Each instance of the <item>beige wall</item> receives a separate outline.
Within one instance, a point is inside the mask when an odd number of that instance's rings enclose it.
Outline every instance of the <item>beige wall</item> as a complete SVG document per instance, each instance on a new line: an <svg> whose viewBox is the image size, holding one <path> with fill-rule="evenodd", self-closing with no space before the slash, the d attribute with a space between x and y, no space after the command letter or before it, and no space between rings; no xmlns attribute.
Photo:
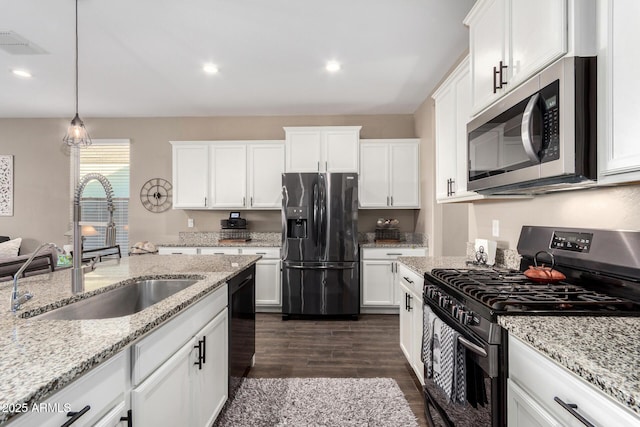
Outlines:
<svg viewBox="0 0 640 427"><path fill-rule="evenodd" d="M534 225L635 230L640 230L640 185L607 188L570 191L536 196L532 199L476 202L471 207L469 219L469 236L472 240L478 237L499 240L501 247L516 248L522 225ZM500 221L500 236L496 238L492 237L491 228L494 218Z"/></svg>
<svg viewBox="0 0 640 427"><path fill-rule="evenodd" d="M219 229L219 220L228 217L228 211L195 211L173 210L158 214L147 212L139 201L139 189L149 178L160 177L171 180L171 151L170 140L199 140L284 139L283 126L332 125L362 125L361 138L415 138L414 119L412 115L373 115L365 116L214 117L202 118L83 118L93 138L129 138L131 142L131 174L130 241L149 240L157 242L175 241L179 231L214 231ZM0 235L19 236L24 238L23 251L34 250L39 242L51 241L60 244L66 243L65 233L69 227L69 170L70 161L68 151L61 142L68 123L66 119L0 119L0 154L14 154L14 217L0 217ZM399 218L403 231L413 231L415 227L415 211L361 211L360 231L373 231L378 216ZM277 210L244 213L255 231L280 231L280 215ZM195 228L187 228L187 218L194 218Z"/></svg>

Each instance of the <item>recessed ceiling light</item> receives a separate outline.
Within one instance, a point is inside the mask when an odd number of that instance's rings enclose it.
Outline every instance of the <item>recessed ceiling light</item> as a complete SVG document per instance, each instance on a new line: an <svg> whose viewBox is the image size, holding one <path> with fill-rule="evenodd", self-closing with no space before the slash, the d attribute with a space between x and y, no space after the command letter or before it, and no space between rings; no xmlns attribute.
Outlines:
<svg viewBox="0 0 640 427"><path fill-rule="evenodd" d="M217 74L219 70L217 66L216 65L211 63L208 63L203 66L203 68L204 72L208 74Z"/></svg>
<svg viewBox="0 0 640 427"><path fill-rule="evenodd" d="M336 72L340 70L341 69L341 65L339 62L335 61L332 60L332 61L327 62L326 66L326 70L330 72Z"/></svg>
<svg viewBox="0 0 640 427"><path fill-rule="evenodd" d="M32 77L31 73L25 70L17 69L13 69L11 70L14 75L25 78L30 78Z"/></svg>

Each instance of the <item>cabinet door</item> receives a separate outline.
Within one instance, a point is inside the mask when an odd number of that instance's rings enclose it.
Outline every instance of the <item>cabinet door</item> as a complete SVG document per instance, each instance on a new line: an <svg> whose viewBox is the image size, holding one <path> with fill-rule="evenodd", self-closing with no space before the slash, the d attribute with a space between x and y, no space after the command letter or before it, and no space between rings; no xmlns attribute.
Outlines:
<svg viewBox="0 0 640 427"><path fill-rule="evenodd" d="M424 385L424 366L421 359L422 347L423 319L423 302L421 296L414 294L410 294L412 297L409 302L411 317L412 317L411 321L412 325L411 330L411 358L410 363L420 383Z"/></svg>
<svg viewBox="0 0 640 427"><path fill-rule="evenodd" d="M420 197L419 184L420 180L419 171L419 146L418 142L409 142L407 143L392 143L390 146L390 157L391 183L390 206L396 208L420 208Z"/></svg>
<svg viewBox="0 0 640 427"><path fill-rule="evenodd" d="M359 198L359 206L362 208L384 208L388 207L390 202L389 193L390 170L389 169L389 145L385 143L375 143L361 143L360 150Z"/></svg>
<svg viewBox="0 0 640 427"><path fill-rule="evenodd" d="M196 344L201 343L204 347L200 353L203 357L201 366L191 363L193 391L192 398L193 421L189 425L200 427L208 427L212 425L225 403L228 397L228 312L226 308L219 314L196 335ZM194 349L193 362L197 361L198 349Z"/></svg>
<svg viewBox="0 0 640 427"><path fill-rule="evenodd" d="M168 426L191 425L191 398L190 373L194 350L195 339L191 339L166 362L137 387L132 390L131 396L134 426Z"/></svg>
<svg viewBox="0 0 640 427"><path fill-rule="evenodd" d="M324 165L320 164L320 169L329 172L358 172L358 156L359 130L328 130L323 132L323 151Z"/></svg>
<svg viewBox="0 0 640 427"><path fill-rule="evenodd" d="M173 208L206 208L208 200L208 182L209 178L208 169L208 145L204 143L203 144L185 145L174 145L172 149L173 155Z"/></svg>
<svg viewBox="0 0 640 427"><path fill-rule="evenodd" d="M299 130L286 130L285 155L285 172L316 172L320 171L320 158L322 143L322 138L320 130L311 130L305 131Z"/></svg>
<svg viewBox="0 0 640 427"><path fill-rule="evenodd" d="M246 144L239 144L225 145L211 144L210 149L210 165L211 169L210 174L211 178L210 187L211 202L208 206L216 208L242 208L247 206L246 189L247 164L246 149Z"/></svg>
<svg viewBox="0 0 640 427"><path fill-rule="evenodd" d="M362 306L394 306L394 278L393 267L394 261L373 260L362 260Z"/></svg>
<svg viewBox="0 0 640 427"><path fill-rule="evenodd" d="M454 82L449 82L438 91L435 103L436 147L436 200L442 200L447 199L451 194L451 180L455 179L457 175L457 131L456 124L457 120L456 113L456 88Z"/></svg>
<svg viewBox="0 0 640 427"><path fill-rule="evenodd" d="M507 0L487 0L477 9L475 14L469 19L470 48L472 87L473 111L478 112L495 100L505 92L506 88L494 91L494 76L497 83L500 77L494 75L494 66L499 72L500 60L504 65L508 65L506 39L507 41ZM508 81L508 74L511 70L503 68L503 81Z"/></svg>
<svg viewBox="0 0 640 427"><path fill-rule="evenodd" d="M508 425L511 427L559 427L563 425L558 421L545 410L528 394L512 381L507 379L507 411Z"/></svg>
<svg viewBox="0 0 640 427"><path fill-rule="evenodd" d="M637 118L640 110L640 80L637 76L637 71L640 67L640 58L634 52L640 38L640 28L636 20L640 13L640 2L633 0L609 0L600 2L598 11L600 46L598 53L598 121L599 181L606 184L611 183L636 181L640 180L640 145L637 141L637 137L640 133L640 122Z"/></svg>
<svg viewBox="0 0 640 427"><path fill-rule="evenodd" d="M453 185L454 195L461 196L467 194L468 160L467 135L467 125L471 117L471 79L468 60L461 63L460 73L454 82L456 96L455 108L456 156L456 168L455 181Z"/></svg>
<svg viewBox="0 0 640 427"><path fill-rule="evenodd" d="M255 300L256 306L264 305L269 306L281 306L281 261L278 259L262 259L256 263L256 302Z"/></svg>
<svg viewBox="0 0 640 427"><path fill-rule="evenodd" d="M248 207L258 209L281 209L282 205L282 174L284 171L284 144L252 144L248 146L248 160L249 198Z"/></svg>
<svg viewBox="0 0 640 427"><path fill-rule="evenodd" d="M407 289L401 284L398 288L398 294L401 301L399 311L400 347L409 364L412 364L412 334L413 318L412 314L408 309L408 298L410 294Z"/></svg>
<svg viewBox="0 0 640 427"><path fill-rule="evenodd" d="M511 0L510 5L510 27L511 35L509 44L511 52L509 87L513 87L522 82L535 73L566 53L567 47L567 20L566 1L551 0L523 1Z"/></svg>

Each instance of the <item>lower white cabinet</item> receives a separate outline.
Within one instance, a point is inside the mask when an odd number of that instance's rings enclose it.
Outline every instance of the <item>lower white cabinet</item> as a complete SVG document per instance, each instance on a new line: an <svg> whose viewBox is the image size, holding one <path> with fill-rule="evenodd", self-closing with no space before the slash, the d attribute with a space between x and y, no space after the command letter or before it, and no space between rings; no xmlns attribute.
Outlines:
<svg viewBox="0 0 640 427"><path fill-rule="evenodd" d="M131 393L133 412L133 424L137 426L170 426L183 425L207 427L212 425L227 399L228 385L228 358L227 354L228 342L228 316L227 307L135 389Z"/></svg>
<svg viewBox="0 0 640 427"><path fill-rule="evenodd" d="M419 248L388 247L386 248L361 248L361 313L396 313L401 303L397 286L398 268L397 258L401 256L410 256L423 257L427 255L427 248Z"/></svg>
<svg viewBox="0 0 640 427"><path fill-rule="evenodd" d="M194 247L158 247L158 255L179 255L177 254L186 255L198 255L198 248Z"/></svg>
<svg viewBox="0 0 640 427"><path fill-rule="evenodd" d="M398 271L397 275L398 285L398 293L400 301L399 313L400 331L400 347L407 360L420 382L424 386L423 365L421 358L423 323L423 305L422 290L424 279L401 264L398 264Z"/></svg>
<svg viewBox="0 0 640 427"><path fill-rule="evenodd" d="M640 426L640 417L595 387L521 340L509 335L509 367L507 415L509 427L549 426L585 426L574 413L596 426L615 426L636 427Z"/></svg>
<svg viewBox="0 0 640 427"><path fill-rule="evenodd" d="M47 399L36 407L30 406L28 412L9 423L13 427L54 427L58 427L76 417L73 426L91 426L97 423L102 425L115 426L120 422L119 418L126 415L127 388L129 373L129 355L128 351L123 351L76 380ZM76 414L72 417L67 414L71 412ZM115 416L114 411L118 412L117 421ZM104 423L113 419L113 423Z"/></svg>

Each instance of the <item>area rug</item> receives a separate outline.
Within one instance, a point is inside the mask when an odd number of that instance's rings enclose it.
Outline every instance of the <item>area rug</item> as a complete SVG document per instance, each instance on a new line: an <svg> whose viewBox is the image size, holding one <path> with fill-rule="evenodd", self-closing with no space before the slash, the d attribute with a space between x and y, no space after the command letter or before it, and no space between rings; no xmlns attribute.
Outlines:
<svg viewBox="0 0 640 427"><path fill-rule="evenodd" d="M417 421L397 383L392 378L245 378L236 393L233 399L227 402L215 425L219 427L270 426L418 426Z"/></svg>

